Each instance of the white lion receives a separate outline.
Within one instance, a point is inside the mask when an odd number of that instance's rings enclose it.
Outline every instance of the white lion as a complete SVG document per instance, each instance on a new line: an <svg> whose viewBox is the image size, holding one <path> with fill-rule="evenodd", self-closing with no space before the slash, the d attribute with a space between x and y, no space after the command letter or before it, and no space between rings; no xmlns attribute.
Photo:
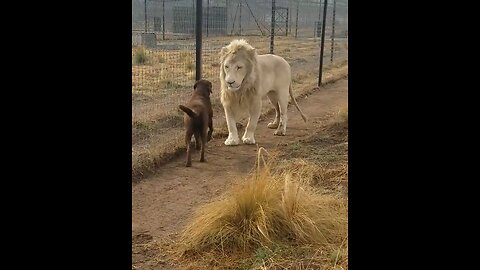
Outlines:
<svg viewBox="0 0 480 270"><path fill-rule="evenodd" d="M248 122L242 140L244 144L255 144L254 134L261 111L262 103L262 99L266 94L270 101L275 108L276 114L274 121L268 124L268 128L276 129L274 135L284 136L286 134L287 120L287 108L289 95L306 123L307 119L299 107L292 93L291 74L291 68L287 61L281 57L271 54L257 55L255 48L243 40L234 40L227 46L222 48L220 55L221 60L220 71L221 93L221 101L224 108L229 134L225 141L225 145L238 145L240 141L235 123L248 114Z"/></svg>

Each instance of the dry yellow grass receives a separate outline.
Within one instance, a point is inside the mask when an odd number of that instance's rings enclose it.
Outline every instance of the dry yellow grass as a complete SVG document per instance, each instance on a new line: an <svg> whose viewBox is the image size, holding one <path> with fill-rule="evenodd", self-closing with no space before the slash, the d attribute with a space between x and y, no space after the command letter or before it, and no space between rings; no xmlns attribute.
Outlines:
<svg viewBox="0 0 480 270"><path fill-rule="evenodd" d="M286 146L286 150L279 159L280 160L275 170L289 171L295 175L299 175L304 179L309 179L309 184L318 187L324 195L339 192L344 193L348 193L348 106L343 106L337 113L332 115L326 122L318 128L322 131L302 139L289 142Z"/></svg>
<svg viewBox="0 0 480 270"><path fill-rule="evenodd" d="M163 91L165 88L186 87L190 88L193 84L195 77L191 75L195 68L195 53L191 50L151 50L140 47L132 48L132 92L154 92ZM218 68L217 66L210 64L217 59L217 51L209 50L211 51L204 50L202 55L206 64L202 64L202 69L205 79L216 80ZM164 82L171 82L169 84Z"/></svg>
<svg viewBox="0 0 480 270"><path fill-rule="evenodd" d="M293 173L289 170L275 169L275 157L264 163L260 148L257 165L261 165L246 179L241 180L219 199L201 207L184 231L179 242L178 250L183 259L191 264L197 260L197 267L202 264L200 261L212 263L212 258L216 258L214 264L220 268L242 264L249 264L249 269L271 269L295 264L299 267L293 269L307 269L309 264L318 264L331 266L340 263L345 264L347 255L345 242L347 238L347 209L346 202L332 195L321 195L309 183L312 176L311 166L300 168ZM303 249L303 255L297 252Z"/></svg>
<svg viewBox="0 0 480 270"><path fill-rule="evenodd" d="M136 181L143 178L147 175L149 175L155 171L160 165L170 160L176 156L179 155L185 151L185 146L184 139L182 131L178 131L174 139L168 142L169 143L149 145L143 149L140 149L135 152L132 149L132 181Z"/></svg>
<svg viewBox="0 0 480 270"><path fill-rule="evenodd" d="M339 117L340 117L342 121L348 122L348 105L346 106L341 109L340 109L339 113Z"/></svg>
<svg viewBox="0 0 480 270"><path fill-rule="evenodd" d="M132 179L137 180L151 173L163 163L169 160L186 149L185 148L182 134L183 129L179 129L171 132L176 132L168 138L175 138L167 142L162 142L162 144L155 143L140 147L132 147ZM162 110L150 112L143 112L140 107L133 111L135 122L141 123L147 126L147 130L155 130L150 128L151 124L160 121L159 119L171 118L179 113L178 109L168 111ZM295 97L298 98L309 94L316 89L311 86L316 85L318 78L311 72L305 75L301 84L294 84ZM225 120L221 118L221 105L218 97L212 97L212 106L220 108L220 113L214 120L214 138L220 138L225 137L229 134L226 128ZM334 66L326 72L324 82L327 83L333 82L346 76L348 71L348 66L342 63L337 66ZM273 107L265 99L261 117L262 120L266 115L273 112Z"/></svg>
<svg viewBox="0 0 480 270"><path fill-rule="evenodd" d="M132 64L135 65L141 65L146 63L147 62L147 58L146 51L144 47L138 47L132 49Z"/></svg>
<svg viewBox="0 0 480 270"><path fill-rule="evenodd" d="M147 126L169 116L178 114L178 105L188 100L195 80L195 67L194 63L195 55L193 48L179 42L179 50L156 50L144 49L147 59L144 65L132 65L132 124L137 123ZM138 140L132 146L132 168L137 176L146 175L157 167L171 155L176 155L184 146L180 140L172 140L175 136L163 134L154 128L145 128L140 135L151 140ZM300 40L290 37L278 37L275 42L275 47L289 62L297 63L293 86L296 98L311 93L313 87L318 81L318 74L310 66L312 57L318 54L318 42L311 40ZM204 63L202 67L204 78L212 81L213 85L212 104L220 109L214 119L215 129L222 129L225 125L224 120L221 116L223 112L219 99L220 92L219 87L218 70L219 66L218 53L220 44L225 45L229 43L233 37L211 37L204 40L202 56ZM326 84L347 74L346 60L335 65L326 65L323 80ZM245 37L256 48L259 54L268 53L269 49L268 37ZM265 99L262 111L263 115L273 111L272 107ZM132 138L137 136L137 130L132 130ZM132 58L135 54L136 48L132 48ZM161 143L169 146L155 145ZM313 66L319 66L316 61ZM298 66L298 61L303 64ZM219 137L219 133L214 136Z"/></svg>
<svg viewBox="0 0 480 270"><path fill-rule="evenodd" d="M278 165L274 167L276 171L288 171L291 175L297 179L301 179L304 181L308 181L304 184L318 188L318 191L323 195L330 194L334 194L340 191L343 192L343 190L338 188L338 186L344 184L348 179L348 163L345 161L339 161L323 164L323 162L314 161L301 158L290 158L286 159L279 159ZM320 155L325 153L319 153Z"/></svg>

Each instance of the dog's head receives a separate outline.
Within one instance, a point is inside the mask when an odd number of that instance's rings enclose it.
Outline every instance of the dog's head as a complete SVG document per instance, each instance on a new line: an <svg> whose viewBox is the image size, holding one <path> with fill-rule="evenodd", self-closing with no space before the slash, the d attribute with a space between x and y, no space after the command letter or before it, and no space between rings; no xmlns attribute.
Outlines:
<svg viewBox="0 0 480 270"><path fill-rule="evenodd" d="M194 85L194 92L206 97L209 97L212 92L212 84L210 81L201 79L201 80L196 81L196 82Z"/></svg>

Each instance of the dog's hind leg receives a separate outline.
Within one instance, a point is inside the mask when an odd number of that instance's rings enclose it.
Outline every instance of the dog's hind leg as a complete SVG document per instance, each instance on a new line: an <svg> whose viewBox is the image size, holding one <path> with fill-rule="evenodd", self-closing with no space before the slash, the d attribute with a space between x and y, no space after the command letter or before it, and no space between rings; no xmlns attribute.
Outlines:
<svg viewBox="0 0 480 270"><path fill-rule="evenodd" d="M190 167L191 165L191 139L192 133L191 131L187 131L185 136L185 140L187 151L186 163L185 165L186 167Z"/></svg>
<svg viewBox="0 0 480 270"><path fill-rule="evenodd" d="M196 132L194 133L195 141L195 148L197 151L201 149L200 137L200 133Z"/></svg>
<svg viewBox="0 0 480 270"><path fill-rule="evenodd" d="M200 137L201 137L201 153L200 162L205 162L204 154L207 141L207 130L205 129L202 133Z"/></svg>

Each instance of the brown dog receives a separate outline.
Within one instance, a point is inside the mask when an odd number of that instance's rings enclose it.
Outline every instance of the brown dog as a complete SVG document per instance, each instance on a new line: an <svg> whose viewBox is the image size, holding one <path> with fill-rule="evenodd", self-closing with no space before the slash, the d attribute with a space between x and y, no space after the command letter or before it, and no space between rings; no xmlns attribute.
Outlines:
<svg viewBox="0 0 480 270"><path fill-rule="evenodd" d="M196 150L200 150L201 145L201 155L200 162L205 162L204 154L206 142L211 140L213 129L213 123L212 121L213 113L211 105L210 96L212 92L212 85L210 81L206 80L199 80L195 83L193 94L186 106L179 105L179 108L186 113L184 117L184 124L186 132L185 141L187 149L187 156L186 167L191 167L191 153L190 144L192 135L195 135L195 140Z"/></svg>

